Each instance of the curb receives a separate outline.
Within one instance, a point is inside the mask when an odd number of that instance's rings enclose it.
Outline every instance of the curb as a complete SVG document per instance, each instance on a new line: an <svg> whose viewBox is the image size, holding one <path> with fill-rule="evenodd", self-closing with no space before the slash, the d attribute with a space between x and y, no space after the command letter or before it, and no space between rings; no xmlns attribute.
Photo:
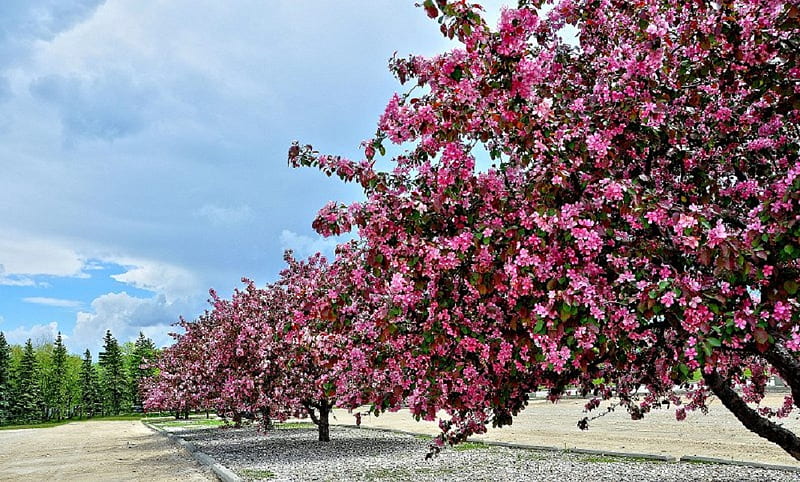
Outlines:
<svg viewBox="0 0 800 482"><path fill-rule="evenodd" d="M774 470L778 470L794 472L800 472L800 467L784 465L770 464L755 462L749 462L698 456L682 456L679 462L692 462L711 463L733 465Z"/></svg>
<svg viewBox="0 0 800 482"><path fill-rule="evenodd" d="M469 437L467 442L482 443L486 445L520 449L554 452L559 452L618 457L623 458L644 459L663 462L676 463L685 462L683 463L697 462L739 466L793 472L800 472L800 467L785 465L774 464L697 456L682 456L678 458L674 456L640 453L621 452L591 449L573 448L561 448L553 446L544 446L486 440ZM428 434L395 429L385 428L358 426L350 424L336 424L339 426L396 433L415 436L434 437Z"/></svg>
<svg viewBox="0 0 800 482"><path fill-rule="evenodd" d="M222 482L243 482L243 479L237 475L231 470L221 464L212 457L198 450L197 446L191 442L185 440L177 435L155 426L148 422L141 422L147 427L168 438L173 442L185 449L191 454L193 458L202 464L208 466Z"/></svg>

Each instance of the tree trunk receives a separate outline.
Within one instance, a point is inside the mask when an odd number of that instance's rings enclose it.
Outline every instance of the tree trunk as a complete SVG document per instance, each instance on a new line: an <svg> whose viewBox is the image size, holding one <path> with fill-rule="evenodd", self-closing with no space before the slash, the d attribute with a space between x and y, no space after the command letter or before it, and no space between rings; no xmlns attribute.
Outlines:
<svg viewBox="0 0 800 482"><path fill-rule="evenodd" d="M262 418L262 426L264 430L269 430L273 429L273 424L271 420L269 408L261 407L259 410L261 414Z"/></svg>
<svg viewBox="0 0 800 482"><path fill-rule="evenodd" d="M318 440L324 442L330 442L329 426L329 422L330 406L327 401L322 401L319 407Z"/></svg>
<svg viewBox="0 0 800 482"><path fill-rule="evenodd" d="M235 411L234 410L232 419L233 419L235 428L240 428L242 425L242 418L241 414L237 411Z"/></svg>
<svg viewBox="0 0 800 482"><path fill-rule="evenodd" d="M329 415L331 408L331 404L326 400L316 403L304 402L303 404L306 408L313 423L317 425L318 429L318 441L328 442L330 441L329 428ZM319 410L319 415L315 414L315 409Z"/></svg>
<svg viewBox="0 0 800 482"><path fill-rule="evenodd" d="M775 423L759 415L757 411L747 406L740 396L734 391L726 380L716 372L703 375L706 383L712 391L746 428L758 435L778 445L794 458L800 461L800 439L794 433Z"/></svg>

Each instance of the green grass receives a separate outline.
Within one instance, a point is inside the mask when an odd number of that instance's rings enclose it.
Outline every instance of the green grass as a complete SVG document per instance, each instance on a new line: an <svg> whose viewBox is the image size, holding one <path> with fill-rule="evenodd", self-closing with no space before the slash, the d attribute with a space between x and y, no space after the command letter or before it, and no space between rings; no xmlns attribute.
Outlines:
<svg viewBox="0 0 800 482"><path fill-rule="evenodd" d="M523 462L526 461L537 461L544 460L547 458L539 452L535 452L528 450L518 450L513 452L517 461Z"/></svg>
<svg viewBox="0 0 800 482"><path fill-rule="evenodd" d="M415 469L401 468L378 468L367 471L364 475L365 480L416 480L423 476L436 476L440 477L445 476L451 476L456 473L456 469L446 468L428 468L424 467Z"/></svg>
<svg viewBox="0 0 800 482"><path fill-rule="evenodd" d="M137 421L142 419L141 415L137 414L132 414L128 415L124 415L108 416L88 418L78 419L69 419L58 421L37 423L0 426L0 430L34 429L46 428L50 428L70 423L77 423L89 421Z"/></svg>
<svg viewBox="0 0 800 482"><path fill-rule="evenodd" d="M51 422L30 424L26 424L10 425L0 427L0 430L8 430L27 429L50 428L66 424L76 420L64 420L57 422Z"/></svg>
<svg viewBox="0 0 800 482"><path fill-rule="evenodd" d="M580 458L580 462L601 463L614 463L625 462L648 463L656 463L660 461L639 457L623 457L603 455L587 455Z"/></svg>
<svg viewBox="0 0 800 482"><path fill-rule="evenodd" d="M420 434L414 436L416 439L428 441L433 440L434 437L429 435L424 435Z"/></svg>
<svg viewBox="0 0 800 482"><path fill-rule="evenodd" d="M454 450L459 451L478 450L483 449L487 449L490 447L484 443L478 442L465 442L452 446Z"/></svg>
<svg viewBox="0 0 800 482"><path fill-rule="evenodd" d="M595 456L593 455L591 456L582 457L581 460L582 462L599 463L613 463L622 462L626 460L616 457L604 456L599 455Z"/></svg>
<svg viewBox="0 0 800 482"><path fill-rule="evenodd" d="M243 476L249 478L259 480L275 478L276 476L274 473L268 470L260 469L242 469L239 473Z"/></svg>
<svg viewBox="0 0 800 482"><path fill-rule="evenodd" d="M286 423L278 423L274 424L274 429L282 429L286 430L293 429L309 429L316 428L315 424L308 422L288 422Z"/></svg>
<svg viewBox="0 0 800 482"><path fill-rule="evenodd" d="M89 419L84 419L79 421L85 421L89 420L94 421L137 421L143 418L141 414L127 414L125 415L108 416L100 417L96 417Z"/></svg>
<svg viewBox="0 0 800 482"><path fill-rule="evenodd" d="M225 424L224 420L214 419L197 419L191 420L173 420L154 422L154 425L165 427L217 427Z"/></svg>

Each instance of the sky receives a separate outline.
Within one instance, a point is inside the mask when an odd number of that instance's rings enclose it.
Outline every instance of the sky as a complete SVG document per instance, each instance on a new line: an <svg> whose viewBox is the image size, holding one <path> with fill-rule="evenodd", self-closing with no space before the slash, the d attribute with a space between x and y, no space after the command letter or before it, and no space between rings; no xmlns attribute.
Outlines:
<svg viewBox="0 0 800 482"><path fill-rule="evenodd" d="M260 284L274 280L283 266L282 253L287 248L304 257L319 251L331 255L336 239L321 239L310 227L315 213L329 200L348 202L361 198L358 189L310 169L288 168L287 149L295 138L326 153L359 157L358 144L375 132L377 120L393 92L403 89L386 68L392 53L434 55L454 47L411 0L4 0L0 4L0 328L10 343L47 343L60 331L72 353L98 352L107 329L121 342L134 340L140 331L162 346L170 343L169 333L181 315L191 320L206 308L209 287L227 296L244 275ZM504 1L484 1L491 24Z"/></svg>

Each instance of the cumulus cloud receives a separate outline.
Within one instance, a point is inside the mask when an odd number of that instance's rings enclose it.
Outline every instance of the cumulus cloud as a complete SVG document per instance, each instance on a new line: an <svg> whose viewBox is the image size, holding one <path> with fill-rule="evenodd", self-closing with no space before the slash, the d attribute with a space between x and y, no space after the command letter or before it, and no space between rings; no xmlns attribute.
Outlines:
<svg viewBox="0 0 800 482"><path fill-rule="evenodd" d="M160 347L169 344L172 340L167 333L172 330L171 324L178 321L180 315L189 309L184 302L170 302L162 295L146 298L135 297L122 292L105 294L93 300L91 304L91 311L82 311L77 314L75 327L67 344L75 351L88 348L95 354L99 348L106 331L110 330L120 343L134 340L140 331L152 338Z"/></svg>
<svg viewBox="0 0 800 482"><path fill-rule="evenodd" d="M203 292L197 277L184 268L157 261L129 259L114 259L115 263L128 267L126 272L110 276L116 281L128 284L137 288L161 294L170 302L180 298L189 298L194 297Z"/></svg>
<svg viewBox="0 0 800 482"><path fill-rule="evenodd" d="M22 300L27 303L36 304L55 307L72 308L79 308L82 304L80 301L45 297L26 297Z"/></svg>
<svg viewBox="0 0 800 482"><path fill-rule="evenodd" d="M294 251L296 257L303 258L313 255L318 252L332 259L335 248L342 240L335 237L324 238L320 236L312 237L305 235L299 234L289 230L282 230L280 237L281 246L285 250L290 249Z"/></svg>
<svg viewBox="0 0 800 482"><path fill-rule="evenodd" d="M204 218L211 222L211 224L216 226L229 225L237 225L242 224L253 219L254 213L252 209L247 205L243 205L236 207L222 207L211 204L207 204L194 212L194 217Z"/></svg>
<svg viewBox="0 0 800 482"><path fill-rule="evenodd" d="M34 284L30 277L41 275L67 277L79 277L86 275L82 272L86 261L77 252L52 241L41 239L32 239L19 236L8 236L8 233L0 234L0 284L6 284L22 286L28 286Z"/></svg>
<svg viewBox="0 0 800 482"><path fill-rule="evenodd" d="M53 342L58 331L58 325L55 321L48 324L39 324L28 327L21 326L11 330L3 332L9 344L23 344L30 338L34 345L48 344Z"/></svg>

